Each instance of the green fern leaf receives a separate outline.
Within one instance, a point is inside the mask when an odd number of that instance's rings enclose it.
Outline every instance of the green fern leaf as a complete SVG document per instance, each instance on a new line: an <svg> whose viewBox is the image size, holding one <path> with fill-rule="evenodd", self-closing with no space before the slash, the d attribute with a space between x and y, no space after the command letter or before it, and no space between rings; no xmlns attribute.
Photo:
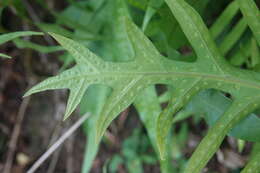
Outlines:
<svg viewBox="0 0 260 173"><path fill-rule="evenodd" d="M216 123L209 131L193 155L185 171L186 172L199 172L205 165L218 148L227 133L240 121L244 118L257 107L260 100L260 78L258 74L254 72L236 69L229 65L222 56L212 39L209 32L198 14L186 3L182 0L166 0L168 4L194 49L198 57L197 61L192 63L169 60L161 55L139 29L128 19L124 20L128 36L134 50L134 60L129 62L123 62L117 63L104 61L77 42L56 34L50 33L69 53L73 55L76 61L76 66L66 71L55 77L50 78L42 82L31 89L24 95L29 95L38 92L50 89L54 89L67 88L71 90L65 115L65 119L74 111L89 86L95 84L100 84L109 86L112 90L97 120L96 141L98 143L107 128L116 116L133 102L140 92L151 85L158 84L166 84L174 86L174 94L168 108L160 115L157 127L157 135L160 153L164 158L164 140L170 126L169 117L164 115L169 115L176 112L187 103L196 94L203 89L213 88L231 93L233 101L227 111L218 119ZM175 109L168 109L171 107Z"/></svg>
<svg viewBox="0 0 260 173"><path fill-rule="evenodd" d="M130 39L134 46L136 59L135 61L124 63L119 63L105 62L79 44L62 36L55 34L51 34L59 43L75 57L77 65L71 69L66 71L55 77L50 78L34 87L24 95L28 95L49 89L69 88L73 94L70 95L69 101L70 105L66 112L66 118L74 110L80 97L82 96L82 90L86 90L90 84L100 83L109 86L113 88L113 92L109 99L113 101L120 99L120 94L127 94L132 88L134 91L130 98L137 94L136 90L139 91L148 86L154 83L160 83L171 84L178 83L179 88L183 88L185 83L190 83L198 86L196 90L199 91L200 89L211 85L215 87L215 83L218 83L217 88L222 88L226 90L232 85L229 90L233 90L236 86L240 86L240 91L244 88L252 88L257 90L259 86L258 82L255 79L257 75L252 72L246 72L233 69L233 74L223 75L222 72L216 72L216 68L209 69L198 63L185 63L177 61L171 61L161 56L155 49L149 40L142 34L140 30L127 19L126 25ZM126 106L121 105L129 105L131 101L127 104L120 102L121 109L118 109L118 112L122 111ZM104 106L109 108L115 103L112 102ZM78 85L74 86L76 81ZM235 76L240 73L239 77ZM180 92L185 91L180 89Z"/></svg>

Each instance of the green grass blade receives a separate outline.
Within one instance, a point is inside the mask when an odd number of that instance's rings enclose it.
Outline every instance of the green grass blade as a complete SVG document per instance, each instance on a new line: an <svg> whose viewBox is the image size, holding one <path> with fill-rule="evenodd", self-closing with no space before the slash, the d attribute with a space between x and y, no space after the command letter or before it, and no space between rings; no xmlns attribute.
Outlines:
<svg viewBox="0 0 260 173"><path fill-rule="evenodd" d="M257 6L254 1L255 0L238 0L239 8L240 8L245 19L247 23L251 29L254 35L257 40L259 47L260 45L260 12Z"/></svg>
<svg viewBox="0 0 260 173"><path fill-rule="evenodd" d="M230 3L222 13L217 19L211 27L210 30L210 32L213 38L216 38L220 33L224 31L225 28L231 21L237 13L239 9L238 4L237 6L237 1L234 1Z"/></svg>
<svg viewBox="0 0 260 173"><path fill-rule="evenodd" d="M250 41L245 42L247 43L242 43L237 51L230 57L229 62L233 65L237 66L241 66L242 64L246 62L247 59L250 55L250 48L251 44Z"/></svg>
<svg viewBox="0 0 260 173"><path fill-rule="evenodd" d="M249 162L242 171L241 173L259 173L260 171L260 151L259 149L255 155L254 153L254 155L250 160Z"/></svg>
<svg viewBox="0 0 260 173"><path fill-rule="evenodd" d="M22 31L20 32L14 32L0 35L0 45L4 43L12 40L18 37L26 36L37 35L43 35L43 33L39 32L26 31Z"/></svg>
<svg viewBox="0 0 260 173"><path fill-rule="evenodd" d="M247 27L247 25L246 20L242 19L238 22L238 23L225 38L223 42L220 45L220 50L223 55L226 55L231 49L234 45L241 37L242 35L245 31Z"/></svg>
<svg viewBox="0 0 260 173"><path fill-rule="evenodd" d="M163 5L164 1L165 0L150 0L147 8L145 14L142 25L142 29L144 32L146 28L151 19L155 14L159 8Z"/></svg>
<svg viewBox="0 0 260 173"><path fill-rule="evenodd" d="M14 39L13 41L15 45L19 48L29 48L42 53L50 53L62 50L63 50L65 49L60 46L46 46L37 44L26 40L20 39Z"/></svg>
<svg viewBox="0 0 260 173"><path fill-rule="evenodd" d="M0 57L7 59L11 59L12 57L8 55L0 53Z"/></svg>
<svg viewBox="0 0 260 173"><path fill-rule="evenodd" d="M258 47L256 39L252 38L251 41L251 52L250 50L251 54L251 67L253 67L253 68L257 66L260 62L260 56L259 45Z"/></svg>

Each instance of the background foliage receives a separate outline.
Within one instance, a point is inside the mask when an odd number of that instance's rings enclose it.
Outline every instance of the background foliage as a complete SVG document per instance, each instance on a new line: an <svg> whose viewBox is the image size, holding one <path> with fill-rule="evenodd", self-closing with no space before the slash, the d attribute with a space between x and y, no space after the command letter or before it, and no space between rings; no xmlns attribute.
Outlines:
<svg viewBox="0 0 260 173"><path fill-rule="evenodd" d="M50 22L29 19L26 9L21 1L3 1L2 9L12 7L19 16L43 32L47 32L59 42L62 46L47 46L17 38L21 36L39 34L30 32L17 32L0 36L1 44L11 39L18 48L30 48L42 53L49 53L67 49L59 57L63 64L60 75L48 79L32 88L26 95L48 89L69 88L70 92L65 115L66 119L80 103L80 113L91 112L93 116L85 123L84 131L87 136L87 142L82 172L88 172L97 153L100 141L106 129L114 119L132 103L138 114L139 118L145 126L146 133L140 128L134 129L133 134L122 143L122 150L103 166L105 171L116 172L119 165L123 164L129 172L143 172L142 164L160 164L161 172L200 172L218 149L226 135L234 137L242 144L246 141L254 142L255 148L259 145L260 121L257 115L259 104L259 47L260 41L259 31L260 19L256 1L250 0L227 1L189 0L185 1L181 0L152 1L122 0L68 1L68 6L58 12L42 1L38 0L37 4L43 9L48 11L52 17ZM193 129L187 123L190 116L193 116L193 120L198 126L203 117L211 127L191 157L186 157L181 153L188 138L188 132ZM259 171L258 148L252 151L252 158L241 172ZM146 151L149 146L153 147L153 154ZM1 54L4 58L8 56ZM75 63L77 64L70 68Z"/></svg>

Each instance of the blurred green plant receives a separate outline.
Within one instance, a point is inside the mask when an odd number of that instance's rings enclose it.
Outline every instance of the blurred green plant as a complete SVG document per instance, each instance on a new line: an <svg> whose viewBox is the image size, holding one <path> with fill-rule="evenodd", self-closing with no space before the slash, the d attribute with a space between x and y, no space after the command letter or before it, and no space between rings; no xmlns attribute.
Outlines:
<svg viewBox="0 0 260 173"><path fill-rule="evenodd" d="M122 152L120 155L118 154L112 157L110 161L107 169L109 170L108 172L112 173L116 173L119 166L120 165L124 165L129 173L143 173L144 171L142 166L143 164L154 165L157 163L157 159L155 153L152 153L148 151L150 150L152 146L150 145L149 140L145 134L143 133L141 128L137 128L133 130L133 134L126 139L122 144Z"/></svg>

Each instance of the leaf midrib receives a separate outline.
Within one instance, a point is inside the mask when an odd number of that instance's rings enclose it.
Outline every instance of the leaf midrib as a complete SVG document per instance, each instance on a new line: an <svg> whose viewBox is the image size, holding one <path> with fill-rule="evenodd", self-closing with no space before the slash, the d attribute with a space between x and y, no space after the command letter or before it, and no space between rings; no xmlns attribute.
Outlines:
<svg viewBox="0 0 260 173"><path fill-rule="evenodd" d="M97 78L101 76L104 77L109 77L114 78L115 81L117 77L118 78L123 78L121 77L127 78L132 77L136 75L139 76L139 75L148 76L169 77L167 76L172 75L174 77L180 76L201 78L205 80L213 80L226 83L239 85L240 86L245 86L248 88L252 88L259 89L260 91L260 83L249 80L242 79L239 77L230 76L224 75L218 75L202 73L194 72L174 72L172 71L164 72L124 72L118 71L120 72L106 72L95 74L82 74L75 76L66 78L64 81L76 79L80 79L88 77L90 79L86 81L92 82L90 81L94 78ZM105 82L101 82L99 81L95 83L107 83Z"/></svg>

